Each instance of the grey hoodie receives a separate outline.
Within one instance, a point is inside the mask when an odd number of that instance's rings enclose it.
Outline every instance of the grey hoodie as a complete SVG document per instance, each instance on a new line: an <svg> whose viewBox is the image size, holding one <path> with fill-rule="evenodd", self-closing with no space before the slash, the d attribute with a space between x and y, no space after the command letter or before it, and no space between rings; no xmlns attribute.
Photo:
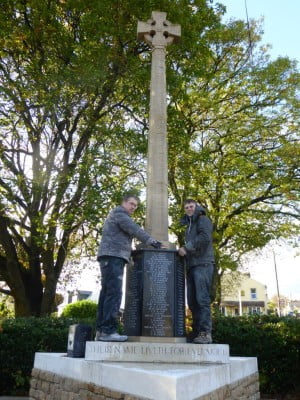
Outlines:
<svg viewBox="0 0 300 400"><path fill-rule="evenodd" d="M211 221L205 214L205 209L201 206L197 204L194 214L190 218L188 215L184 215L184 216L181 220L182 225L187 225L185 236L185 244L184 246L187 252L186 259L186 263L188 268L198 265L208 263L214 263L214 253L212 241L213 226Z"/></svg>
<svg viewBox="0 0 300 400"><path fill-rule="evenodd" d="M97 258L104 256L111 256L123 258L128 262L131 254L131 250L132 240L134 237L147 245L151 245L151 243L155 241L151 236L132 220L132 219L123 206L118 206L111 211L106 219L103 227L102 238L100 245L98 249Z"/></svg>

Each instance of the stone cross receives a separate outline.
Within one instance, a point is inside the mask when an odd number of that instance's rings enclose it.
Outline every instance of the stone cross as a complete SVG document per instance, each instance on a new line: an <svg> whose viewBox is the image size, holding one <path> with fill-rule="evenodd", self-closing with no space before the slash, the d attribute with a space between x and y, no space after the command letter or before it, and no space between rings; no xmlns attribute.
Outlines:
<svg viewBox="0 0 300 400"><path fill-rule="evenodd" d="M175 25L166 20L166 13L162 12L152 11L152 18L146 22L138 21L138 39L143 40L151 46L152 50L151 78L150 91L150 109L149 128L148 151L147 180L146 213L146 223L145 229L156 239L168 244L168 159L167 136L167 118L166 85L165 58L167 45L179 41L181 33L181 29L180 25Z"/></svg>

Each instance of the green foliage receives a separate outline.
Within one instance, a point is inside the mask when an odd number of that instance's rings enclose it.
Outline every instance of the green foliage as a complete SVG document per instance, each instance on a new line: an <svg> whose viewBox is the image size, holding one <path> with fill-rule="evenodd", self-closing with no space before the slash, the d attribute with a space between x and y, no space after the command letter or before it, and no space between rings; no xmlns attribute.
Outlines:
<svg viewBox="0 0 300 400"><path fill-rule="evenodd" d="M227 343L230 347L230 355L234 356L257 357L260 382L260 389L262 393L278 394L282 395L293 391L300 392L300 320L296 318L268 316L230 317L219 316L214 319L213 328L213 335L214 343Z"/></svg>
<svg viewBox="0 0 300 400"><path fill-rule="evenodd" d="M10 318L14 317L13 305L9 303L9 299L5 298L4 296L0 296L0 320L6 318Z"/></svg>
<svg viewBox="0 0 300 400"><path fill-rule="evenodd" d="M273 238L297 235L297 202L299 198L299 169L295 160L299 160L299 91L300 79L295 62L283 57L270 63L265 49L258 50L261 28L257 22L232 21L227 25L220 23L225 6L204 0L154 0L148 3L137 0L66 1L2 0L0 6L0 272L14 296L15 316L50 315L53 310L56 286L67 260L87 253L94 254L101 224L110 207L117 203L123 191L145 189L145 162L149 110L150 48L136 39L137 20L149 20L152 10L168 10L167 19L182 26L182 36L179 45L169 46L167 60L169 160L169 176L171 203L172 231L183 241L177 221L185 197L193 197L206 205L214 224L217 270L235 269L244 253L263 246Z"/></svg>
<svg viewBox="0 0 300 400"><path fill-rule="evenodd" d="M62 317L68 318L81 319L87 318L94 319L96 318L97 307L97 303L90 300L82 300L66 305L68 306L65 306L62 313Z"/></svg>
<svg viewBox="0 0 300 400"><path fill-rule="evenodd" d="M181 242L183 238L177 222L183 211L184 198L194 198L206 207L214 225L214 239L218 276L216 287L218 291L220 276L225 269L234 270L239 266L241 257L252 250L263 248L271 239L291 237L299 235L299 167L296 160L300 158L300 126L299 109L300 75L295 62L283 57L270 62L265 49L258 48L260 37L260 28L257 22L251 22L248 31L242 21L235 21L225 26L221 24L208 32L207 37L209 51L201 62L201 73L197 74L196 67L182 59L178 60L180 70L182 62L186 67L186 75L178 77L177 87L170 88L170 103L168 109L169 159L169 180L172 199L170 210L173 223L171 227ZM187 85L185 77L191 73L191 82ZM249 34L252 39L253 48L249 48Z"/></svg>
<svg viewBox="0 0 300 400"><path fill-rule="evenodd" d="M300 380L300 319L294 318L267 316L235 317L227 317L214 315L213 334L214 343L229 343L231 356L257 357L260 380L260 393L265 393L282 395L300 390L299 384ZM26 318L8 319L1 322L0 329L0 391L2 395L24 395L28 393L30 376L35 352L66 352L68 331L71 324L83 322L94 327L95 319L87 319L87 313L78 319L56 318ZM188 314L187 324L190 328L190 314Z"/></svg>
<svg viewBox="0 0 300 400"><path fill-rule="evenodd" d="M144 164L141 155L145 150L145 136L129 127L125 108L133 97L127 89L135 68L140 62L137 49L135 15L128 12L129 2L112 5L111 1L91 2L56 1L26 2L4 0L0 6L0 96L1 100L0 111L0 154L0 269L14 296L17 316L51 314L55 298L55 288L67 256L78 246L81 251L95 249L95 240L89 243L86 239L107 214L108 208L114 205L120 193L132 185L138 187L142 180L140 174ZM6 272L13 264L14 274ZM15 290L15 285L22 289Z"/></svg>
<svg viewBox="0 0 300 400"><path fill-rule="evenodd" d="M119 2L109 0L93 1L38 1L2 0L0 6L0 186L0 271L14 296L16 316L49 315L53 310L56 285L66 261L79 248L81 253L95 252L95 236L102 232L99 226L111 206L116 204L122 192L132 188L139 190L145 186L145 163L149 92L150 54L149 47L136 39L137 20L148 20L153 10L168 10L168 19L187 27L184 31L180 46L170 48L168 59L169 84L177 86L177 66L172 59L191 59L194 65L198 64L200 48L205 54L206 33L219 23L220 15L203 0L157 0L149 2L126 0ZM182 70L190 70L188 63Z"/></svg>
<svg viewBox="0 0 300 400"><path fill-rule="evenodd" d="M35 318L24 318L8 319L1 321L0 330L0 393L3 395L19 395L28 394L30 377L33 364L35 352L66 352L67 345L68 327L75 321L62 318L58 319L46 318Z"/></svg>

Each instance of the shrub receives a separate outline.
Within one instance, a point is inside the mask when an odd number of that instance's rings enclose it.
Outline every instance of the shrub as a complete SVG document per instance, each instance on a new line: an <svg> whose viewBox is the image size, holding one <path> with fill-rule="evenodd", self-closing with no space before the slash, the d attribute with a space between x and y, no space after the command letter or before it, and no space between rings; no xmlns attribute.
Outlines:
<svg viewBox="0 0 300 400"><path fill-rule="evenodd" d="M215 316L213 323L213 333L214 343L229 343L231 356L257 357L261 387L260 392L280 395L299 390L300 374L300 320L292 317L261 316L241 317L233 317ZM5 395L24 395L28 394L31 370L33 366L35 352L66 352L69 326L76 323L87 323L95 328L95 311L93 311L93 318L87 319L87 314L80 313L81 318L20 318L3 320L0 325L0 394ZM79 309L87 302L81 301Z"/></svg>
<svg viewBox="0 0 300 400"><path fill-rule="evenodd" d="M234 356L257 357L260 382L260 389L262 393L281 394L300 390L300 320L295 318L285 317L267 316L232 317L219 317L214 320L214 329L213 333L214 343L227 343L230 347L230 355Z"/></svg>
<svg viewBox="0 0 300 400"><path fill-rule="evenodd" d="M0 393L3 395L28 395L31 371L33 367L35 352L60 352L65 353L67 350L67 342L69 327L72 324L84 321L64 318L24 318L8 319L1 321L0 330Z"/></svg>
<svg viewBox="0 0 300 400"><path fill-rule="evenodd" d="M62 316L67 318L84 319L88 318L92 319L96 319L97 305L98 304L90 300L81 300L76 302L69 304L63 309Z"/></svg>

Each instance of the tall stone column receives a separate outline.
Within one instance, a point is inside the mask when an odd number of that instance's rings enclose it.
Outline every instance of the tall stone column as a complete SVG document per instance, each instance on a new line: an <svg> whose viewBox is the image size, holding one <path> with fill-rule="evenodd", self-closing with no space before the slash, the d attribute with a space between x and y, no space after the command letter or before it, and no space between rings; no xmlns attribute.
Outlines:
<svg viewBox="0 0 300 400"><path fill-rule="evenodd" d="M184 267L177 252L168 241L168 169L166 80L165 65L166 49L167 45L179 39L181 26L172 24L166 20L166 12L152 12L152 19L146 22L138 22L138 37L148 43L152 49L152 55L150 97L150 112L148 150L147 181L146 230L156 239L163 242L164 246L169 248L158 249L142 248L132 253L132 261L127 268L125 309L124 314L124 330L131 340L144 340L145 338L158 341L165 340L172 342L185 341L185 300Z"/></svg>
<svg viewBox="0 0 300 400"><path fill-rule="evenodd" d="M180 25L175 25L166 20L166 12L152 12L152 18L146 22L138 21L138 38L143 40L151 46L152 50L151 78L150 93L150 110L148 152L147 177L146 216L146 224L145 228L152 236L166 244L168 243L168 158L167 135L167 114L166 91L166 77L165 66L166 46L179 40L181 32Z"/></svg>

